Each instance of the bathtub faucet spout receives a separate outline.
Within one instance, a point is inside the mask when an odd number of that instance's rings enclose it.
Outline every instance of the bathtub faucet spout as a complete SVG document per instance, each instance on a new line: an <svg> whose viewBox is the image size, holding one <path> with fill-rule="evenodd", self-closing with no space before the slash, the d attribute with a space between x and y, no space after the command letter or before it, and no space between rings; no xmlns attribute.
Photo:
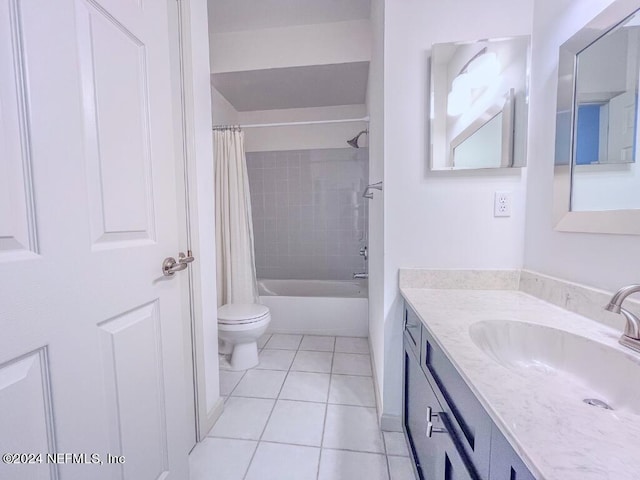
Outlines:
<svg viewBox="0 0 640 480"><path fill-rule="evenodd" d="M354 279L368 279L368 273L354 273L353 276Z"/></svg>

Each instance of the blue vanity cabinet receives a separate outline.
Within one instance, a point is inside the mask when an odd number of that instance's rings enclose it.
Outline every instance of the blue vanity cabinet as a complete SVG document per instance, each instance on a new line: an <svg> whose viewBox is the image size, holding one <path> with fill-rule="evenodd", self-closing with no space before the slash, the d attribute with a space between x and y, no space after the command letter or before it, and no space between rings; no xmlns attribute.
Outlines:
<svg viewBox="0 0 640 480"><path fill-rule="evenodd" d="M423 326L418 316L406 305L404 328L404 400L403 421L406 435L411 447L420 480L536 480L493 422L491 418L427 328ZM416 319L420 326L420 334L415 327Z"/></svg>
<svg viewBox="0 0 640 480"><path fill-rule="evenodd" d="M427 328L423 327L421 335L422 340L421 349L421 366L429 381L433 386L448 416L452 420L451 424L457 438L480 478L485 479L489 477L489 469L492 423L490 418L478 400L462 378L454 366L436 342Z"/></svg>
<svg viewBox="0 0 640 480"><path fill-rule="evenodd" d="M420 358L422 324L419 318L412 309L404 308L404 338L411 350L417 358Z"/></svg>
<svg viewBox="0 0 640 480"><path fill-rule="evenodd" d="M491 447L490 472L490 480L536 480L533 476L498 428L494 425L492 430Z"/></svg>
<svg viewBox="0 0 640 480"><path fill-rule="evenodd" d="M420 480L474 480L478 479L468 461L462 452L461 447L452 434L452 425L420 367L419 358L413 351L411 341L405 330L404 345L404 426Z"/></svg>
<svg viewBox="0 0 640 480"><path fill-rule="evenodd" d="M413 455L419 476L421 480L432 480L435 476L436 454L437 450L432 433L431 438L427 436L427 413L429 408L434 412L440 412L441 408L435 395L420 368L418 358L415 356L410 338L405 330L404 343L404 426ZM440 428L439 424L436 428Z"/></svg>

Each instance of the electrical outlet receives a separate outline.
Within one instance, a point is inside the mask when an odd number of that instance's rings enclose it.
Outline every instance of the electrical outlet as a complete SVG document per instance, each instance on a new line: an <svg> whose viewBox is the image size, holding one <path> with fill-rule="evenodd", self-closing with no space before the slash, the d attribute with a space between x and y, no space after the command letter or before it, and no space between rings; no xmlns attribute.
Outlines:
<svg viewBox="0 0 640 480"><path fill-rule="evenodd" d="M511 213L512 201L511 192L495 192L494 201L494 217L510 217Z"/></svg>

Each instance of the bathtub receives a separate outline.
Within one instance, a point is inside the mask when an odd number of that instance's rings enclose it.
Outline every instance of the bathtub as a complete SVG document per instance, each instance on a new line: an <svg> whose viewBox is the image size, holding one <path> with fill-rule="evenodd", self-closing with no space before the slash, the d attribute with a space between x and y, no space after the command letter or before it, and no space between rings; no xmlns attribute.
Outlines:
<svg viewBox="0 0 640 480"><path fill-rule="evenodd" d="M368 304L366 280L342 281L307 280L285 280L259 279L258 284L261 303L269 307L271 314L271 321L268 331L272 333L289 333L323 335L357 336L364 337L368 336Z"/></svg>

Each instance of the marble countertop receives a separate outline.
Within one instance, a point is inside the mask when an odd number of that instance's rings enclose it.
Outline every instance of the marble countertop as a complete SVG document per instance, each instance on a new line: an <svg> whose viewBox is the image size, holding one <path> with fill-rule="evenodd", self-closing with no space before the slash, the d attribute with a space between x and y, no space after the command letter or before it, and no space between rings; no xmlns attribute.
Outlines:
<svg viewBox="0 0 640 480"><path fill-rule="evenodd" d="M597 395L585 385L563 383L556 375L532 369L508 368L491 359L473 342L468 332L471 324L484 320L505 320L529 322L564 330L588 338L625 353L635 363L640 364L640 356L617 344L620 331L516 290L454 290L402 287L401 293L433 335L497 425L538 480L640 480L640 417L624 409L609 411L584 404L583 398ZM640 382L640 378L636 378L627 372L629 382Z"/></svg>

